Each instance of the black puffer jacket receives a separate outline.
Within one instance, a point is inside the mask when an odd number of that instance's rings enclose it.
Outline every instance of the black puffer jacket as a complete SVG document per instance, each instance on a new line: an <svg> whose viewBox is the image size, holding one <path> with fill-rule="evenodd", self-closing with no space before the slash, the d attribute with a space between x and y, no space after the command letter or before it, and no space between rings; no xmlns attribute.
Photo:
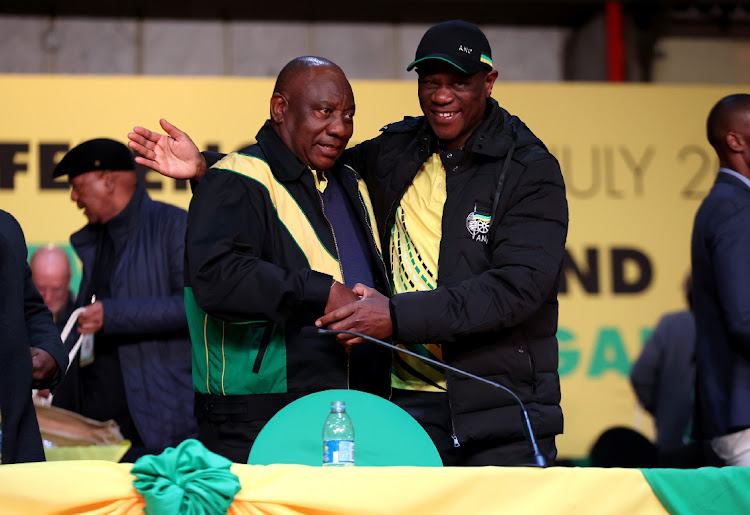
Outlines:
<svg viewBox="0 0 750 515"><path fill-rule="evenodd" d="M402 343L442 343L445 362L504 385L517 393L527 407L537 438L562 433L556 332L558 315L557 288L567 231L568 215L563 179L557 161L523 123L489 99L483 123L471 135L458 161L450 150L441 153L447 172L447 198L444 209L436 291L403 293L390 299L395 341ZM365 177L381 234L383 249L387 249L398 203L423 162L437 149L437 141L423 116L384 126L381 135L348 151L343 158ZM508 393L448 371L447 382L455 433L459 441L497 439L511 441L525 438L519 407Z"/></svg>

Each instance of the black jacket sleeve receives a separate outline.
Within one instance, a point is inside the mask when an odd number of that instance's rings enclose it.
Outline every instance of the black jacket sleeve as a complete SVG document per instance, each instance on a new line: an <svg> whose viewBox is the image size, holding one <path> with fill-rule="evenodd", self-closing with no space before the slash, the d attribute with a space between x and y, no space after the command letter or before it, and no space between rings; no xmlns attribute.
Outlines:
<svg viewBox="0 0 750 515"><path fill-rule="evenodd" d="M401 341L407 343L437 342L450 343L463 336L509 328L524 322L539 309L555 290L562 260L567 233L568 212L564 185L559 165L553 157L546 153L546 157L531 161L508 182L503 206L496 215L499 219L498 225L492 229L490 265L487 269L451 286L440 286L432 291L404 293L391 297L391 312L395 316L394 325L398 332L395 336Z"/></svg>
<svg viewBox="0 0 750 515"><path fill-rule="evenodd" d="M285 321L297 310L303 307L316 306L322 311L326 304L332 280L331 276L303 268L288 268L275 264L272 260L274 254L285 250L276 246L272 226L276 213L264 188L260 187L252 180L231 171L209 170L194 193L188 216L188 229L186 243L186 257L188 280L198 305L209 314L230 322L242 322L260 320Z"/></svg>

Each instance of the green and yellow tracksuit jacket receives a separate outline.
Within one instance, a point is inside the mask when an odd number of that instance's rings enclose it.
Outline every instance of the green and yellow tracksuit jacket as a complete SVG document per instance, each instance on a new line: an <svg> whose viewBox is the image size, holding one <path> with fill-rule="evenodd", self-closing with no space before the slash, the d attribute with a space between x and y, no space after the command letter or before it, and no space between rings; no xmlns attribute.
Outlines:
<svg viewBox="0 0 750 515"><path fill-rule="evenodd" d="M302 327L311 326L323 313L333 278L343 282L336 241L309 168L302 164L281 141L267 122L257 135L257 144L226 156L207 172L196 189L190 207L186 240L186 286L185 299L192 342L193 386L198 394L225 396L257 395L259 401L271 403L273 412L301 395L326 389L355 387L380 392L388 381L390 358L388 353L378 354L383 363L375 377L360 377L359 371L351 369L348 355L332 337L302 338L299 333ZM371 236L371 262L379 265L374 273L377 290L388 291L368 193L357 173L351 168L337 165L327 173L336 173L357 214L358 228Z"/></svg>

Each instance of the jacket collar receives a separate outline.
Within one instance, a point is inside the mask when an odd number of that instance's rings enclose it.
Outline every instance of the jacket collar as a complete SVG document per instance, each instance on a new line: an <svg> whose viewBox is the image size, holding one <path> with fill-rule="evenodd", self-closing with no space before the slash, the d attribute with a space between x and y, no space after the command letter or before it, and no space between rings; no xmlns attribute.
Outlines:
<svg viewBox="0 0 750 515"><path fill-rule="evenodd" d="M750 180L739 173L733 170L726 168L720 168L715 182L721 182L730 183L742 186L750 191Z"/></svg>
<svg viewBox="0 0 750 515"><path fill-rule="evenodd" d="M137 227L141 217L142 209L150 199L145 189L138 184L132 197L124 209L117 215L105 224L115 245L116 252L118 249L118 243L124 239L129 233ZM95 242L98 229L87 223L87 225L71 236L71 242L75 246Z"/></svg>

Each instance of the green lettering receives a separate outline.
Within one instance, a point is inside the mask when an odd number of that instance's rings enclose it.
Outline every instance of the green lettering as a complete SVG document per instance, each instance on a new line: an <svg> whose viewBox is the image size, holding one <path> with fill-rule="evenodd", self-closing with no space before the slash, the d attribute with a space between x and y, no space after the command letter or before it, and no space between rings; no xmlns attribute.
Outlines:
<svg viewBox="0 0 750 515"><path fill-rule="evenodd" d="M604 374L608 370L612 369L621 375L627 377L630 367L630 362L626 353L620 333L616 328L608 327L601 327L595 344L593 356L588 373L588 377L598 377Z"/></svg>
<svg viewBox="0 0 750 515"><path fill-rule="evenodd" d="M559 344L559 355L558 372L561 378L562 377L572 374L574 372L578 365L580 357L580 352L574 347L575 341L575 334L563 328L559 328L557 332L557 337Z"/></svg>

